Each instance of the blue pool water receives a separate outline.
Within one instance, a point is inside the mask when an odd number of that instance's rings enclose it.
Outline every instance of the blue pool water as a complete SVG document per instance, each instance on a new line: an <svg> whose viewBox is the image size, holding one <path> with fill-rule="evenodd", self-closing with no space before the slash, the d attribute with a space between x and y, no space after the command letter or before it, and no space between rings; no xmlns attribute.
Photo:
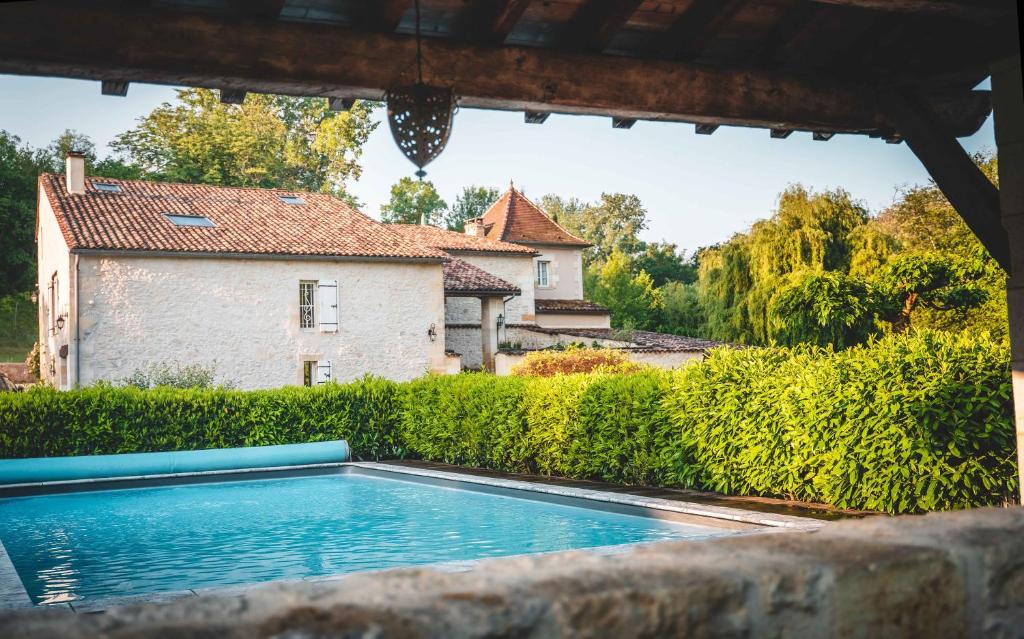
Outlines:
<svg viewBox="0 0 1024 639"><path fill-rule="evenodd" d="M5 499L0 499L0 537L31 598L39 604L252 583L280 579L295 579L399 566L722 534L723 530L474 492L352 474L343 475L203 484Z"/></svg>

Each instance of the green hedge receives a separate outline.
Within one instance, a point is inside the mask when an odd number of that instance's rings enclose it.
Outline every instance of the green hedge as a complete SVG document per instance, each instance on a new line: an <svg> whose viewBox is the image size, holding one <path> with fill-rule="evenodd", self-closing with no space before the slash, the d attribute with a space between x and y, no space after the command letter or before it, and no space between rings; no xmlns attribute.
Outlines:
<svg viewBox="0 0 1024 639"><path fill-rule="evenodd" d="M704 361L673 372L649 371L631 375L570 375L545 378L496 377L482 374L422 378L402 385L372 378L342 385L249 392L98 387L63 393L42 389L0 396L0 458L186 449L348 439L358 459L411 457L518 472L535 472L624 483L705 488L725 493L781 496L848 507L907 512L1003 503L1017 490L1007 347L978 338L924 332L890 338L839 352L812 348L716 350Z"/></svg>
<svg viewBox="0 0 1024 639"><path fill-rule="evenodd" d="M399 386L386 380L367 378L356 383L308 388L295 387L263 391L199 390L118 388L99 386L61 393L41 387L22 392L0 395L0 458L143 452L280 444L339 439L348 440L355 456L361 459L391 458L405 454L398 431L400 413Z"/></svg>

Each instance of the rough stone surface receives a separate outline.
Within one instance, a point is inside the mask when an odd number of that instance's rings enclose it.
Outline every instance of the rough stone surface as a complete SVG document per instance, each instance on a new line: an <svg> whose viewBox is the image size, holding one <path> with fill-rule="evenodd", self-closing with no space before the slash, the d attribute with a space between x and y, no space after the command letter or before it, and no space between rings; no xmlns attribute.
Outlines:
<svg viewBox="0 0 1024 639"><path fill-rule="evenodd" d="M77 615L64 611L17 611L0 613L0 636L74 639L80 637L394 637L860 637L1018 637L1024 620L1022 561L1024 551L1024 511L1014 508L829 524L817 532L793 532L729 537L696 542L668 542L639 546L628 552L610 555L584 551L483 561L466 572L452 573L430 568L404 569L354 575L336 580L265 585L234 595L202 595L168 604L114 608L100 614Z"/></svg>

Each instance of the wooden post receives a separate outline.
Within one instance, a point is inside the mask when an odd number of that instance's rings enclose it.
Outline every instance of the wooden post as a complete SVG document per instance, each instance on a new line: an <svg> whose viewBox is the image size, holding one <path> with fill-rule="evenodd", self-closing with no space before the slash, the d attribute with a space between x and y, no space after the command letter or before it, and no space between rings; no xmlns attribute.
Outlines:
<svg viewBox="0 0 1024 639"><path fill-rule="evenodd" d="M1001 219L1009 240L1010 263L1007 291L1018 460L1019 477L1024 478L1024 93L1020 55L993 65L992 80L995 116L995 134L998 152Z"/></svg>

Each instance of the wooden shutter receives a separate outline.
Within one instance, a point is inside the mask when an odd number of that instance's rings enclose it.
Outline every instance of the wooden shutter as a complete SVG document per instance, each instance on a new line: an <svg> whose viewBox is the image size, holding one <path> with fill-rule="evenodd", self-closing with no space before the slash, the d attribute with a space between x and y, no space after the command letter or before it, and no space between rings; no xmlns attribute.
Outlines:
<svg viewBox="0 0 1024 639"><path fill-rule="evenodd" d="M319 295L320 309L319 324L321 332L336 332L338 329L338 286L336 280L321 280L319 283Z"/></svg>
<svg viewBox="0 0 1024 639"><path fill-rule="evenodd" d="M316 363L317 370L316 371L316 384L323 384L330 383L333 378L332 364L331 361L320 361Z"/></svg>

